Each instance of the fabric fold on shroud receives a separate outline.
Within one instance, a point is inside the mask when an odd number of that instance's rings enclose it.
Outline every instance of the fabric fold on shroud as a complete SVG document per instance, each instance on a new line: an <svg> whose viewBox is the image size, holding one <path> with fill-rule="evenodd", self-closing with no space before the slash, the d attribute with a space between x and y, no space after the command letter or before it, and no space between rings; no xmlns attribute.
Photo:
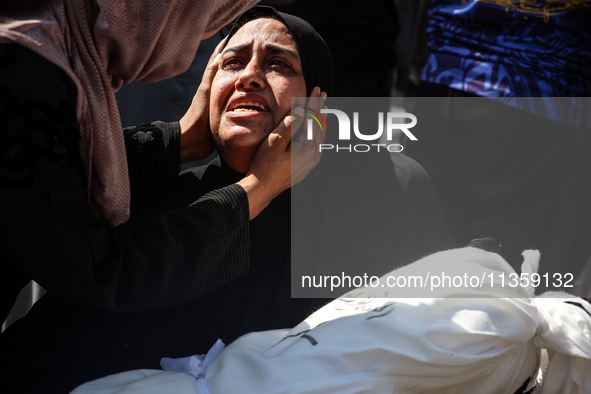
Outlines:
<svg viewBox="0 0 591 394"><path fill-rule="evenodd" d="M116 389L118 393L136 393L140 375L150 373L150 384L141 388L141 393L180 392L205 394L234 393L502 393L528 392L535 386L540 394L591 392L591 305L584 300L557 291L534 297L539 252L533 251L524 252L523 274L519 276L499 255L470 247L436 253L389 273L367 287L357 289L329 303L291 330L274 330L244 335L221 351L199 375L208 387L204 389L171 386L170 374L189 375L181 372L159 371L131 371L90 382L76 389L74 393L114 393L114 379L120 382ZM403 277L407 279L422 277L423 286L419 286L425 298L405 298L408 288L394 288L392 278ZM452 277L448 286L434 286L434 277ZM154 383L160 373L165 387Z"/></svg>

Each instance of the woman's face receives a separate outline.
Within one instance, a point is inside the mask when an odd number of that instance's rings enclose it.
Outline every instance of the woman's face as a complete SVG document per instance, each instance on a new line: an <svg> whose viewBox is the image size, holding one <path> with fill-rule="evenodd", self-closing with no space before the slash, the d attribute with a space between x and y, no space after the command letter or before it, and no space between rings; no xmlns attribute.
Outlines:
<svg viewBox="0 0 591 394"><path fill-rule="evenodd" d="M262 18L248 22L235 33L227 44L221 55L219 67L212 84L210 102L210 124L220 156L229 163L228 156L241 155L250 162L259 145L282 120L291 109L291 97L306 97L306 88L300 59L295 42L286 27L280 22L273 19Z"/></svg>

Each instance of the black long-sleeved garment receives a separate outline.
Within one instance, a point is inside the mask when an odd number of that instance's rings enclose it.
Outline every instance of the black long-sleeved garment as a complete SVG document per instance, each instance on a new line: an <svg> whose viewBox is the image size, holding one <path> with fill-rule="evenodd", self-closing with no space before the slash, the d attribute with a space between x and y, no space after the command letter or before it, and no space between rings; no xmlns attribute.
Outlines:
<svg viewBox="0 0 591 394"><path fill-rule="evenodd" d="M209 193L190 206L161 212L111 228L96 220L89 205L79 148L80 135L76 115L76 89L64 72L34 53L14 44L0 46L0 197L0 322L4 320L21 288L32 279L41 284L49 293L73 303L87 304L118 312L147 310L170 305L202 296L246 272L249 264L248 225L249 221L248 202L245 191L239 185L231 185ZM155 122L126 130L132 195L140 194L149 185L179 172L179 125Z"/></svg>

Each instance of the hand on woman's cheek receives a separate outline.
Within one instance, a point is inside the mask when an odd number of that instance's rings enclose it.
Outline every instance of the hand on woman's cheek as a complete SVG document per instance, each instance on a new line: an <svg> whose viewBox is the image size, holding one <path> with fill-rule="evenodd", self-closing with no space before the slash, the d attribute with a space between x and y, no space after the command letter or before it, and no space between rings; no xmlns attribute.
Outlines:
<svg viewBox="0 0 591 394"><path fill-rule="evenodd" d="M211 88L215 75L219 68L219 63L220 53L225 42L223 39L217 46L210 58L203 75L202 80L196 93L193 98L190 108L185 114L179 122L181 130L181 135L180 139L181 147L181 163L186 163L197 160L203 159L210 155L215 148L209 125L209 107L211 92Z"/></svg>
<svg viewBox="0 0 591 394"><path fill-rule="evenodd" d="M323 142L325 134L314 125L313 139L308 140L306 133L301 130L305 120L304 107L296 107L269 135L259 147L252 161L249 173L277 180L272 183L278 185L277 194L303 180L312 169L318 164L321 155L318 146ZM317 113L323 107L326 95L319 87L315 87L312 92L308 103Z"/></svg>

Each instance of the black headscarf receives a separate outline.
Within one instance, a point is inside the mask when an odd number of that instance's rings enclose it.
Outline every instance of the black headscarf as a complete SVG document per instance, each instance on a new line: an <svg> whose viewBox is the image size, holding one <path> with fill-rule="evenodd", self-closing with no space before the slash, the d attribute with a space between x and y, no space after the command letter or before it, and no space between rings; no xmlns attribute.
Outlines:
<svg viewBox="0 0 591 394"><path fill-rule="evenodd" d="M307 96L309 96L312 90L315 86L319 86L329 97L333 95L334 89L334 68L332 56L328 47L323 39L309 23L302 19L292 15L279 12L273 8L268 6L255 6L242 14L234 23L227 37L226 45L234 34L244 25L253 20L261 18L269 18L278 20L284 24L290 32L295 42L299 53L306 85Z"/></svg>

